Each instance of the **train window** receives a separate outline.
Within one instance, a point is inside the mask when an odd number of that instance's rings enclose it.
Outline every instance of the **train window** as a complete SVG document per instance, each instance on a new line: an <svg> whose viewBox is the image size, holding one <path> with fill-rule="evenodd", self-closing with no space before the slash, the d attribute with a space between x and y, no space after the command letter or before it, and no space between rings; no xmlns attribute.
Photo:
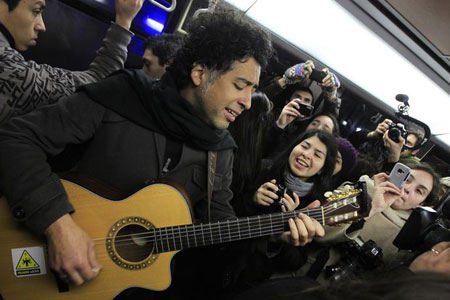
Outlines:
<svg viewBox="0 0 450 300"><path fill-rule="evenodd" d="M355 125L351 128L344 128L343 132L371 125L382 117L394 113L400 103L394 98L399 93L408 94L410 106L409 115L422 121L430 126L432 133L432 142L438 144L446 151L450 151L450 133L444 121L447 115L446 108L450 102L450 60L443 58L450 47L448 37L433 35L435 44L442 48L441 59L435 61L423 50L418 50L417 44L403 32L401 27L392 23L379 25L385 11L370 4L357 4L352 1L299 1L289 0L273 1L259 0L247 1L227 0L273 33L276 46L283 48L301 60L312 59L320 66L327 66L341 78L346 90L343 95L343 106L341 110L341 122ZM440 25L450 30L450 22L435 7L433 12L427 11L440 20ZM399 9L400 3L393 1L378 1L391 4L392 8ZM357 98L363 98L362 103L355 103Z"/></svg>

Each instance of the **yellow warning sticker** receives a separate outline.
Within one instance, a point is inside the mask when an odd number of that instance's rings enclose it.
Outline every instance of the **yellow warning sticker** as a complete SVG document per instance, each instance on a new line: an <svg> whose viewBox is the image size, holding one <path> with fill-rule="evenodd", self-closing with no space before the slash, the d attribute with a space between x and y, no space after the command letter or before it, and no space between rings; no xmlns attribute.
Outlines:
<svg viewBox="0 0 450 300"><path fill-rule="evenodd" d="M20 275L34 273L40 273L40 270L39 265L30 255L27 251L28 250L24 250L22 254L16 267L16 270L19 276Z"/></svg>
<svg viewBox="0 0 450 300"><path fill-rule="evenodd" d="M20 277L27 276L42 275L46 274L45 260L44 251L44 247L29 247L25 248L21 248L11 249L12 253L12 257L13 265L15 276Z"/></svg>

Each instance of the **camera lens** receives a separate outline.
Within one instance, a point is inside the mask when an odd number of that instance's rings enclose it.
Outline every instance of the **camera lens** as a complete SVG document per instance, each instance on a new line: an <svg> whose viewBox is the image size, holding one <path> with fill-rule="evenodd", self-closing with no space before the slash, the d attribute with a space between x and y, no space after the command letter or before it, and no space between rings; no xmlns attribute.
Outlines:
<svg viewBox="0 0 450 300"><path fill-rule="evenodd" d="M388 134L389 138L395 142L399 143L399 138L401 134L401 133L399 129L395 127L396 128L390 128L388 132Z"/></svg>

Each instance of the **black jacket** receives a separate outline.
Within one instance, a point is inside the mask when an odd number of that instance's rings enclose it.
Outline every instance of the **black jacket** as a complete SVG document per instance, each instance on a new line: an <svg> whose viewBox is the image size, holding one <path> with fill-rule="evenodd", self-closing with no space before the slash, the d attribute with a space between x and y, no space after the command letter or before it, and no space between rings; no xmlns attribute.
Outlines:
<svg viewBox="0 0 450 300"><path fill-rule="evenodd" d="M78 166L79 172L99 180L121 191L131 193L149 184L156 179L165 178L184 187L189 194L194 207L194 213L197 219L206 221L207 211L206 191L207 187L207 151L194 148L183 144L180 162L171 170L163 175L164 156L166 143L165 136L140 126L90 99L86 93L79 92L53 105L44 107L24 116L12 119L0 129L0 188L5 192L14 217L35 232L41 234L46 228L60 217L75 210L70 203L57 175L53 174L46 158L60 153L66 145L88 142L87 148ZM229 201L232 197L231 186L233 158L231 148L218 151L218 155L211 209L211 219L215 220L235 217Z"/></svg>

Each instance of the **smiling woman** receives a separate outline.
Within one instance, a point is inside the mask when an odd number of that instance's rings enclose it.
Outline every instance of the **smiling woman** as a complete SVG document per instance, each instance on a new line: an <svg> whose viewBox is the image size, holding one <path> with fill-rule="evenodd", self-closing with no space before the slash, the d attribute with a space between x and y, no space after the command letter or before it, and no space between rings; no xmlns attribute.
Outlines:
<svg viewBox="0 0 450 300"><path fill-rule="evenodd" d="M325 131L314 129L305 132L295 140L282 152L270 162L268 167L261 173L265 174L260 182L264 182L254 193L247 206L248 214L271 211L280 209L285 210L292 210L298 207L305 207L316 199L323 200L323 193L331 188L332 182L332 175L334 170L337 153L337 146L335 137ZM278 192L285 188L287 189L284 195ZM278 202L281 205L273 205Z"/></svg>

